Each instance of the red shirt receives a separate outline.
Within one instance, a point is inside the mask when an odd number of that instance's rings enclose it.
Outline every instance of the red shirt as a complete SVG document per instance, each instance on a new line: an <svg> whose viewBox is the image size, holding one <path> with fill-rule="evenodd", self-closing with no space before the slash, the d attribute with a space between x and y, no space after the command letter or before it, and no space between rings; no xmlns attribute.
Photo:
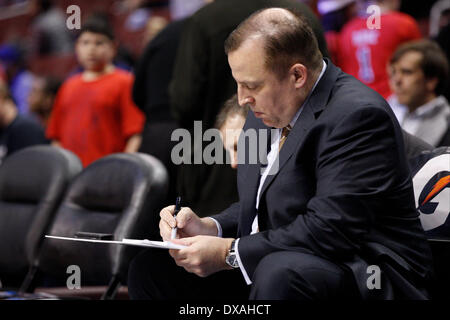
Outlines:
<svg viewBox="0 0 450 320"><path fill-rule="evenodd" d="M337 53L337 63L344 72L351 74L386 98L391 94L387 70L387 66L391 56L400 44L409 41L422 38L416 21L408 15L398 12L389 12L380 16L380 29L369 29L367 26L367 18L355 18L348 22L341 31L339 38L339 43Z"/></svg>
<svg viewBox="0 0 450 320"><path fill-rule="evenodd" d="M127 141L132 135L140 133L143 128L145 117L141 111L132 103L131 95L133 76L128 72L118 69L93 81L84 81L81 74L74 75L63 84L57 95L46 132L47 138L59 141L63 148L70 150L79 156L84 166L86 166L97 159L112 153L123 152Z"/></svg>

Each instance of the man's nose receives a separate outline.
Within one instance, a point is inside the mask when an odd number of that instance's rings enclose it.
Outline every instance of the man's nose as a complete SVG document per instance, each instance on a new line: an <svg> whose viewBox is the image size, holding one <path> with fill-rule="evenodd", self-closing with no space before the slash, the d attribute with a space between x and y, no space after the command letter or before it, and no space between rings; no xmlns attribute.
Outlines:
<svg viewBox="0 0 450 320"><path fill-rule="evenodd" d="M249 104L251 104L252 100L250 97L246 97L241 101L240 105L243 106Z"/></svg>
<svg viewBox="0 0 450 320"><path fill-rule="evenodd" d="M237 98L239 99L239 104L240 106L249 105L253 106L255 101L253 97L249 96L245 96Z"/></svg>
<svg viewBox="0 0 450 320"><path fill-rule="evenodd" d="M254 104L254 100L250 95L249 96L245 90L238 87L238 101L240 106L243 106L247 104L253 105Z"/></svg>

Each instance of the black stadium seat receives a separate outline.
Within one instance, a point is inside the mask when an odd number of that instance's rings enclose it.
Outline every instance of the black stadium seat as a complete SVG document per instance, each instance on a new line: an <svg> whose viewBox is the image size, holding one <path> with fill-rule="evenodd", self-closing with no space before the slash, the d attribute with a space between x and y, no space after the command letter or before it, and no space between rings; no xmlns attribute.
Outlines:
<svg viewBox="0 0 450 320"><path fill-rule="evenodd" d="M115 241L125 238L145 239L159 239L159 211L163 207L168 187L168 178L166 170L160 161L151 156L137 153L118 153L99 159L84 169L71 184L57 212L48 234L58 236L72 237L78 232L112 234ZM64 286L68 277L67 268L71 265L79 266L81 273L81 290L72 290L71 295L81 295L84 286L104 286L110 284L103 294L104 299L113 298L118 287L125 282L129 262L141 248L130 246L67 241L63 240L46 239L37 265L38 272L57 281Z"/></svg>
<svg viewBox="0 0 450 320"><path fill-rule="evenodd" d="M15 288L21 284L29 268L37 254L42 243L42 239L69 183L82 169L80 161L74 154L66 150L46 145L28 147L7 157L0 167L0 278L4 288L10 287Z"/></svg>
<svg viewBox="0 0 450 320"><path fill-rule="evenodd" d="M422 225L425 231L432 250L436 279L434 297L438 299L450 299L450 292L448 289L450 286L450 214L450 147L441 147L430 151L424 151L418 156L410 159L410 165L413 176L413 181L416 205L419 211Z"/></svg>

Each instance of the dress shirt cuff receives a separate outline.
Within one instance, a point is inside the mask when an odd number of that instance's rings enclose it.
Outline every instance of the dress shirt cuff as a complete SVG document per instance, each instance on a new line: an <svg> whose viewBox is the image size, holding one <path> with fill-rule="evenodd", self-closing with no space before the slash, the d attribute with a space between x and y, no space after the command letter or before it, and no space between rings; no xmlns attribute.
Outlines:
<svg viewBox="0 0 450 320"><path fill-rule="evenodd" d="M222 229L220 223L215 219L210 217L206 217L214 221L216 225L218 232L217 237L222 237L223 234Z"/></svg>
<svg viewBox="0 0 450 320"><path fill-rule="evenodd" d="M236 256L238 263L239 267L244 278L247 284L248 285L252 284L252 282L249 277L243 265L240 257L238 248L239 242L240 239L238 237L235 242L235 248Z"/></svg>

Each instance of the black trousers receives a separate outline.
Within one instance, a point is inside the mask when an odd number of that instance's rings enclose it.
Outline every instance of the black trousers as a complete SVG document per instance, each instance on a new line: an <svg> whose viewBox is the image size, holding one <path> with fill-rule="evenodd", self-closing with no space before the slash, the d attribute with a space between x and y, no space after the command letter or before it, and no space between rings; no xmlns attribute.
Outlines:
<svg viewBox="0 0 450 320"><path fill-rule="evenodd" d="M355 299L359 299L359 293L352 273L345 268L322 258L310 254L287 251L271 253L261 260L253 276L252 285L246 285L240 269L219 272L204 278L199 277L177 266L167 250L149 249L139 254L132 262L129 269L128 282L128 290L131 299L172 300L209 300L213 301L226 300L270 300Z"/></svg>

